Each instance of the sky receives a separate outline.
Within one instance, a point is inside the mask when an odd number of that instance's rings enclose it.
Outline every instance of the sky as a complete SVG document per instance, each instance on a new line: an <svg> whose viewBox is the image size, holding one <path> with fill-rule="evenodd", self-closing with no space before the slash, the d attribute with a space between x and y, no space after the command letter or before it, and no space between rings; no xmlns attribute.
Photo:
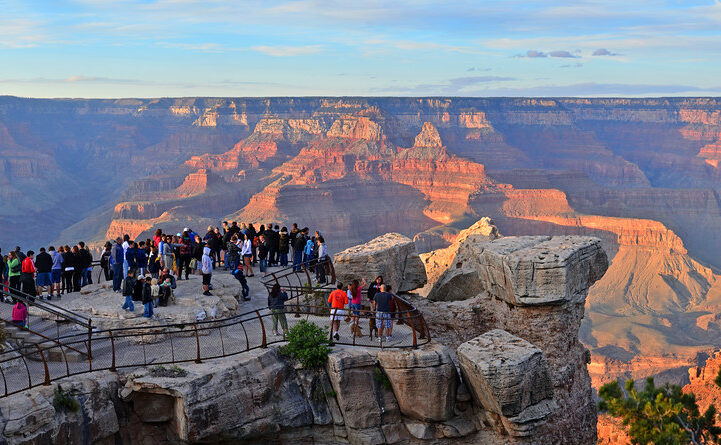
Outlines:
<svg viewBox="0 0 721 445"><path fill-rule="evenodd" d="M193 0L0 0L0 94L30 97L81 97L90 98L209 96L703 96L718 96L721 92L721 0L627 1L549 1L337 0L251 1Z"/></svg>

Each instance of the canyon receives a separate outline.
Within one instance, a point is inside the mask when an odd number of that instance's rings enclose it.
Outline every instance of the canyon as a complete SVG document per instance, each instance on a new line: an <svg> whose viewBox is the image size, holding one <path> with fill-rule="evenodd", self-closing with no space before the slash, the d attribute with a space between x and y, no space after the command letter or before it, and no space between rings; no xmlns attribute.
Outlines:
<svg viewBox="0 0 721 445"><path fill-rule="evenodd" d="M391 231L413 238L421 253L453 245L458 233L482 217L490 217L502 235L590 235L600 238L611 260L608 272L590 289L579 337L591 352L590 376L595 387L611 379L653 375L686 384L688 370L721 344L721 255L721 198L721 100L710 98L589 99L581 98L215 98L87 100L26 99L0 96L0 243L5 250L17 244L34 248L54 240L69 244L81 239L97 244L124 233L143 238L157 227L174 232L188 225L199 231L223 221L298 223L323 232L333 253Z"/></svg>

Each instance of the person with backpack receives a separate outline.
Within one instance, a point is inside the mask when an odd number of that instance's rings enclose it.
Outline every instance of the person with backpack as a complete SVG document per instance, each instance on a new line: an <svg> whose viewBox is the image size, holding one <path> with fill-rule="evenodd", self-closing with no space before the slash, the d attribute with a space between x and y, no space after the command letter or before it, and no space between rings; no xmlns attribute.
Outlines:
<svg viewBox="0 0 721 445"><path fill-rule="evenodd" d="M128 276L124 278L122 285L122 294L125 299L122 309L133 312L134 310L133 296L135 291L136 281L134 275L134 271L130 270L129 269Z"/></svg>
<svg viewBox="0 0 721 445"><path fill-rule="evenodd" d="M293 271L300 271L302 268L303 256L303 252L306 243L305 232L302 230L296 234L293 245Z"/></svg>
<svg viewBox="0 0 721 445"><path fill-rule="evenodd" d="M112 245L109 241L105 243L101 256L100 261L100 266L103 272L104 276L106 282L112 279L110 268L110 260Z"/></svg>
<svg viewBox="0 0 721 445"><path fill-rule="evenodd" d="M80 241L78 245L80 268L81 287L84 287L89 284L92 284L92 265L93 259L92 255L87 248L84 242Z"/></svg>
<svg viewBox="0 0 721 445"><path fill-rule="evenodd" d="M40 299L43 300L43 293L47 287L48 294L47 299L52 301L53 293L53 289L51 276L51 272L53 265L53 261L51 255L46 252L44 247L41 247L39 252L35 260L35 267L37 271L36 286L37 284L37 293Z"/></svg>
<svg viewBox="0 0 721 445"><path fill-rule="evenodd" d="M121 292L121 284L124 277L123 272L124 254L122 244L122 238L118 237L114 245L112 246L110 254L112 265L113 291L117 292Z"/></svg>
<svg viewBox="0 0 721 445"><path fill-rule="evenodd" d="M315 264L314 258L315 244L315 240L312 238L306 238L306 244L303 250L303 263L305 263L307 268L312 269Z"/></svg>
<svg viewBox="0 0 721 445"><path fill-rule="evenodd" d="M238 245L238 235L232 235L226 246L225 262L225 266L229 268L231 271L239 264L241 260L241 249Z"/></svg>
<svg viewBox="0 0 721 445"><path fill-rule="evenodd" d="M243 272L243 265L237 264L235 268L230 272L239 282L241 286L241 292L243 301L250 301L249 292L249 288L245 276Z"/></svg>
<svg viewBox="0 0 721 445"><path fill-rule="evenodd" d="M160 258L157 247L152 247L150 254L148 257L148 272L154 277L158 278L161 268Z"/></svg>
<svg viewBox="0 0 721 445"><path fill-rule="evenodd" d="M283 334L287 336L288 332L288 325L285 312L285 303L289 298L286 292L281 291L280 285L277 283L273 285L269 294L267 303L272 315L273 333L276 337L281 335L278 329L279 322L283 330Z"/></svg>

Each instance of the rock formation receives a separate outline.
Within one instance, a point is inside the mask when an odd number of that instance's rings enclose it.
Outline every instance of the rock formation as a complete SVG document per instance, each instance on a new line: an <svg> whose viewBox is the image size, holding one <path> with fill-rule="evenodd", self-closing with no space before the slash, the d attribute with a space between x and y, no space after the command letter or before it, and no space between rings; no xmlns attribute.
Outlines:
<svg viewBox="0 0 721 445"><path fill-rule="evenodd" d="M347 284L354 279L360 279L365 278L368 283L372 282L379 275L383 276L384 282L391 285L394 292L406 292L423 286L426 282L426 272L413 243L409 238L397 233L388 233L372 240L365 244L352 247L335 255L333 259L337 280Z"/></svg>

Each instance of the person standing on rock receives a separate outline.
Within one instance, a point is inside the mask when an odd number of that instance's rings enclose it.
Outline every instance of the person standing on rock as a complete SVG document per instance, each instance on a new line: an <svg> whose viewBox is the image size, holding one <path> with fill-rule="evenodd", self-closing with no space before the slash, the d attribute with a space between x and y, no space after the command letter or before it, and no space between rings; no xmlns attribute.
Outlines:
<svg viewBox="0 0 721 445"><path fill-rule="evenodd" d="M371 284L368 289L367 293L368 299L369 301L373 301L374 299L375 294L381 291L381 287L383 284L383 277L379 275L375 279Z"/></svg>
<svg viewBox="0 0 721 445"><path fill-rule="evenodd" d="M34 251L30 250L27 253L26 258L22 261L21 268L21 273L22 291L26 294L35 297L37 294L35 279L36 268L34 262ZM30 301L35 301L32 297Z"/></svg>
<svg viewBox="0 0 721 445"><path fill-rule="evenodd" d="M337 289L331 292L329 296L328 302L331 306L331 313L330 317L331 323L331 335L337 340L339 340L339 335L340 321L344 318L345 312L344 310L345 306L348 302L347 293L341 289L343 289L343 284L340 282L337 283Z"/></svg>
<svg viewBox="0 0 721 445"><path fill-rule="evenodd" d="M391 303L394 296L387 291L387 286L384 284L380 286L380 291L375 294L372 305L376 313L376 327L378 330L378 341L382 342L384 338L384 330L386 335L385 341L390 341L392 332Z"/></svg>
<svg viewBox="0 0 721 445"><path fill-rule="evenodd" d="M290 240L287 228L283 227L279 233L278 249L279 255L279 263L281 267L287 267L288 263L288 256L290 249Z"/></svg>
<svg viewBox="0 0 721 445"><path fill-rule="evenodd" d="M190 235L190 231L184 231L180 240L180 261L178 267L178 279L182 280L183 270L185 274L185 279L188 280L190 271L190 262L192 258L192 239Z"/></svg>
<svg viewBox="0 0 721 445"><path fill-rule="evenodd" d="M11 251L8 256L8 285L10 294L16 293L13 291L20 291L21 287L20 285L21 279L21 263L15 251Z"/></svg>
<svg viewBox="0 0 721 445"><path fill-rule="evenodd" d="M360 336L358 327L359 325L360 310L362 309L362 290L367 284L364 278L361 284L357 279L354 279L349 287L347 291L349 303L349 308L351 309L352 319L352 324L355 328L350 329L355 332L357 336Z"/></svg>
<svg viewBox="0 0 721 445"><path fill-rule="evenodd" d="M261 234L258 239L258 253L259 267L261 274L262 272L265 277L268 264L268 258L270 254L270 251L268 246L268 242L265 235Z"/></svg>
<svg viewBox="0 0 721 445"><path fill-rule="evenodd" d="M89 284L92 284L92 266L93 258L86 245L82 240L78 244L80 262L81 278L81 287L84 287Z"/></svg>
<svg viewBox="0 0 721 445"><path fill-rule="evenodd" d="M81 288L81 278L84 271L82 267L82 259L79 247L76 245L72 247L73 266L72 275L72 286L73 292L80 292Z"/></svg>
<svg viewBox="0 0 721 445"><path fill-rule="evenodd" d="M278 329L279 322L283 330L283 335L288 335L288 325L285 312L285 303L289 298L286 292L281 291L280 285L276 282L269 293L267 305L272 314L273 333L276 337L281 335Z"/></svg>
<svg viewBox="0 0 721 445"><path fill-rule="evenodd" d="M295 235L293 243L293 271L299 271L302 269L303 255L303 251L305 247L306 242L305 233L301 230Z"/></svg>
<svg viewBox="0 0 721 445"><path fill-rule="evenodd" d="M211 279L213 267L212 257L211 259L210 254L210 248L204 247L203 251L202 262L202 270L203 295L210 296L211 294L209 291L211 284Z"/></svg>
<svg viewBox="0 0 721 445"><path fill-rule="evenodd" d="M136 253L136 263L138 270L138 275L144 275L146 272L148 264L148 257L146 251L146 245L145 241L141 241L138 246Z"/></svg>
<svg viewBox="0 0 721 445"><path fill-rule="evenodd" d="M125 260L128 265L128 270L133 270L139 277L138 270L138 266L137 262L138 256L138 249L134 241L129 241L129 246L126 250L125 256Z"/></svg>
<svg viewBox="0 0 721 445"><path fill-rule="evenodd" d="M123 276L127 276L127 272L129 265L126 260L126 256L127 250L130 246L129 242L130 238L128 234L125 234L123 237L122 248L123 246Z"/></svg>
<svg viewBox="0 0 721 445"><path fill-rule="evenodd" d="M37 283L37 292L41 301L43 298L43 293L47 287L48 293L47 300L52 300L53 292L51 273L53 265L53 261L51 255L46 252L44 247L41 247L39 252L35 260L35 265L37 272L36 285Z"/></svg>
<svg viewBox="0 0 721 445"><path fill-rule="evenodd" d="M134 271L129 270L128 276L123 279L122 286L122 294L125 299L122 308L127 311L134 311L133 295L134 293L136 282L134 275Z"/></svg>
<svg viewBox="0 0 721 445"><path fill-rule="evenodd" d="M113 292L120 292L121 288L121 283L124 278L123 271L124 255L123 253L122 240L119 236L111 249L111 258L113 274Z"/></svg>
<svg viewBox="0 0 721 445"><path fill-rule="evenodd" d="M54 293L59 300L61 297L62 263L63 259L62 255L60 251L56 251L54 246L50 246L49 249L52 261L51 274L52 290L51 294ZM58 249L62 249L61 245Z"/></svg>
<svg viewBox="0 0 721 445"><path fill-rule="evenodd" d="M226 245L225 254L225 264L227 268L232 271L239 264L241 264L241 247L238 246L238 235L231 235L230 239Z"/></svg>
<svg viewBox="0 0 721 445"><path fill-rule="evenodd" d="M317 246L318 257L316 265L316 279L318 283L322 284L326 283L326 264L328 260L327 247L323 237L319 236L316 240Z"/></svg>
<svg viewBox="0 0 721 445"><path fill-rule="evenodd" d="M106 282L111 280L110 262L110 258L111 254L112 245L109 241L105 243L101 256L100 261L100 265Z"/></svg>
<svg viewBox="0 0 721 445"><path fill-rule="evenodd" d="M171 244L171 236L166 235L163 240L159 249L159 253L161 257L162 262L161 266L170 270L174 269L173 268L173 247Z"/></svg>
<svg viewBox="0 0 721 445"><path fill-rule="evenodd" d="M250 277L254 276L252 265L253 255L252 242L250 232L248 232L244 235L244 239L242 244L241 253L243 260L245 268L246 276Z"/></svg>
<svg viewBox="0 0 721 445"><path fill-rule="evenodd" d="M154 314L154 303L152 293L152 279L149 275L144 279L144 283L142 289L142 302L144 306L144 311L143 316L147 318L153 318ZM142 276L139 280L143 281Z"/></svg>

